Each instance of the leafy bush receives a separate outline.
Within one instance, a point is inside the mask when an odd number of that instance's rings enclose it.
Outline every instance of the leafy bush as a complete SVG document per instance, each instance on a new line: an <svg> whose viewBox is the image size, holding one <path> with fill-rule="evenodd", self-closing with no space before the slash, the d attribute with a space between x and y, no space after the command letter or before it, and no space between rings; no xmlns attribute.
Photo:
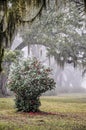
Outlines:
<svg viewBox="0 0 86 130"><path fill-rule="evenodd" d="M17 109L19 110L17 111L21 111L30 112L30 111L35 112L39 110L39 106L41 105L39 98L41 95L43 93L54 88L55 87L55 83L53 79L49 77L49 75L51 72L50 68L46 68L35 58L31 59L25 59L18 62L20 63L13 64L13 66L11 68L8 80L8 83L7 83L11 90L12 91L15 93L16 98L15 100Z"/></svg>

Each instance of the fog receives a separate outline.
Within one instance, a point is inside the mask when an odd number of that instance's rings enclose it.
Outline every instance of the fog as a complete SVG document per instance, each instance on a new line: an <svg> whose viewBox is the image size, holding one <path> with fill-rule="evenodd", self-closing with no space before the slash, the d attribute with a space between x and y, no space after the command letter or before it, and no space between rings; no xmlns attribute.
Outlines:
<svg viewBox="0 0 86 130"><path fill-rule="evenodd" d="M36 45L31 45L30 44L29 49L28 51L28 46L25 47L21 50L24 52L24 56L25 58L28 57L35 57L42 62L45 66L49 66L52 70L52 76L54 79L56 83L56 89L51 91L52 92L47 92L48 95L57 95L59 93L75 93L86 92L86 74L83 78L82 75L82 70L79 68L75 68L71 65L73 64L67 64L63 67L65 68L61 68L55 60L54 57L47 57L47 50L45 46L41 45L38 45L34 44ZM18 38L20 39L15 39L14 43L13 44L11 49L13 49L13 51L19 43L20 42L21 44L22 39ZM14 44L17 43L18 43L18 44Z"/></svg>

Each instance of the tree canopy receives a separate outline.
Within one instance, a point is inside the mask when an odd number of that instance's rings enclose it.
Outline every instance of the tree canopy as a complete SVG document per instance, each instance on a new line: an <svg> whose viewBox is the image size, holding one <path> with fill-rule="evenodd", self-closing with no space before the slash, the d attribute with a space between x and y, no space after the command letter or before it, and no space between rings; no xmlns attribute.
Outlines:
<svg viewBox="0 0 86 130"><path fill-rule="evenodd" d="M39 16L44 8L47 8L52 0L0 0L0 71L2 70L1 67L1 65L4 53L4 48L9 47L12 43L12 41L16 33L20 27L26 23L30 23L31 22L38 16ZM69 2L75 2L81 13L82 12L86 10L86 0L70 0L72 1L68 0L55 0L55 1L57 8L62 7L64 3L65 4Z"/></svg>
<svg viewBox="0 0 86 130"><path fill-rule="evenodd" d="M24 26L23 32L20 32L21 35L24 41L17 47L21 49L29 44L29 47L33 44L43 45L47 47L49 57L53 55L58 64L62 67L64 67L64 65L68 63L73 64L74 67L80 66L79 67L83 66L82 67L84 70L86 66L86 37L85 39L86 31L85 33L86 27L84 26L85 24L85 18L81 17L81 15L76 8L76 5L73 3L70 4L71 5L69 8L69 3L64 8L64 10L62 9L59 10L59 13L57 13L55 9L52 0L52 3L50 7L42 12L42 16L39 21L39 19L37 18L32 25L28 27L26 25L26 29Z"/></svg>

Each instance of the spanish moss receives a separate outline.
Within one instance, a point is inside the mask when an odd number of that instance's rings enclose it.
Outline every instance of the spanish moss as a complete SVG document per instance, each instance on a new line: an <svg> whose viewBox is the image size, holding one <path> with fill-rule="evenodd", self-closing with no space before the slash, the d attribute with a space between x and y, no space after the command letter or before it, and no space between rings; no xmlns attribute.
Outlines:
<svg viewBox="0 0 86 130"><path fill-rule="evenodd" d="M4 53L4 48L9 48L11 45L14 38L16 34L16 33L20 27L20 26L25 24L26 23L30 23L34 21L37 16L39 16L43 9L47 9L46 8L49 4L50 0L0 0L0 71L2 70L1 65ZM86 0L82 1L84 0L79 1L81 0L69 0L71 2L72 1L73 1L77 4L82 8L82 4L84 7L85 12L86 10ZM58 3L60 7L62 5L60 4L66 3L69 1L67 0L64 0L64 3L63 0L56 0L56 4L58 8Z"/></svg>

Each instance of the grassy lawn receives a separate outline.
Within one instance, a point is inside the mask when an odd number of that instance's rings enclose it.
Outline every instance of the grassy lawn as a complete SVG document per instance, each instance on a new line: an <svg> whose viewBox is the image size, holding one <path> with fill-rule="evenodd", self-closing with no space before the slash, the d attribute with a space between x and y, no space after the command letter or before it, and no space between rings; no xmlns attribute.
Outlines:
<svg viewBox="0 0 86 130"><path fill-rule="evenodd" d="M86 95L84 94L82 95L71 95L52 97L41 97L41 105L40 110L43 112L34 114L32 113L26 113L16 112L14 100L13 98L0 98L0 130L86 130Z"/></svg>

